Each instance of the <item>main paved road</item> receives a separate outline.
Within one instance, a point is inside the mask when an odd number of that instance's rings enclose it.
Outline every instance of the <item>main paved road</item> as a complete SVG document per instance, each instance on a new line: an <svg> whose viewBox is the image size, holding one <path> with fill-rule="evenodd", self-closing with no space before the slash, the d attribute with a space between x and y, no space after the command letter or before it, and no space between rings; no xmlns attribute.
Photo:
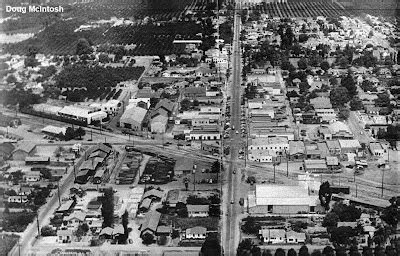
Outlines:
<svg viewBox="0 0 400 256"><path fill-rule="evenodd" d="M241 91L241 50L239 37L240 35L240 22L241 22L239 13L236 11L234 19L234 29L232 65L233 73L231 88L231 127L236 128L231 130L231 143L230 148L231 153L230 158L231 162L228 169L227 182L228 189L225 203L228 204L226 215L226 229L224 233L225 237L223 246L224 250L224 255L230 256L236 254L236 250L238 243L238 213L240 213L239 200L237 191L240 180L238 177L237 163L239 147L241 139L240 130L240 105L241 99L240 95ZM240 8L236 8L236 10L240 10ZM235 134L237 130L239 134ZM233 173L235 170L237 174Z"/></svg>

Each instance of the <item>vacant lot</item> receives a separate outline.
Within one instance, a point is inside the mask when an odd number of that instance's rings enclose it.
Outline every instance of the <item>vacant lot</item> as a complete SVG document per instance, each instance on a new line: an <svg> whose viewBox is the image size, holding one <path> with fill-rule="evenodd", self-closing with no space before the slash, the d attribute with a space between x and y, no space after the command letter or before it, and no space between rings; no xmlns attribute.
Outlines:
<svg viewBox="0 0 400 256"><path fill-rule="evenodd" d="M216 217L196 218L183 218L175 216L163 215L162 216L162 221L166 223L174 223L175 228L181 228L181 230L183 230L197 226L199 226L206 227L208 231L218 230L219 223L219 219Z"/></svg>

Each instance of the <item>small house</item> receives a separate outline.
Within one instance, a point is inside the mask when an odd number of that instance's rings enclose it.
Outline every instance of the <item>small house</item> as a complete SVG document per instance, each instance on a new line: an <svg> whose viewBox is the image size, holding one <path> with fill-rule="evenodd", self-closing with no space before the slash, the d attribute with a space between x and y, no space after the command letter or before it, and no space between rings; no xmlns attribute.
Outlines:
<svg viewBox="0 0 400 256"><path fill-rule="evenodd" d="M185 234L185 238L188 239L205 239L207 235L207 228L199 226L197 226L195 227L186 229Z"/></svg>
<svg viewBox="0 0 400 256"><path fill-rule="evenodd" d="M187 205L188 217L208 217L209 215L209 205Z"/></svg>

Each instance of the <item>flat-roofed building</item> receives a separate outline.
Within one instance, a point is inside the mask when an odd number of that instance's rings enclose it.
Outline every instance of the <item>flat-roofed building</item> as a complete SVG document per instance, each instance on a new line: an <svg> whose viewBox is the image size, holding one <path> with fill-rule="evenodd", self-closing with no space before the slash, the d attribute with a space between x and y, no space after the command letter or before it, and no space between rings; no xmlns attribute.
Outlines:
<svg viewBox="0 0 400 256"><path fill-rule="evenodd" d="M266 214L270 213L277 214L287 214L310 213L314 213L318 204L318 196L311 194L308 189L300 186L257 184L254 195L249 197L249 212L253 214Z"/></svg>
<svg viewBox="0 0 400 256"><path fill-rule="evenodd" d="M120 119L120 125L121 127L131 129L137 131L141 131L143 126L143 122L147 112L147 110L140 107L133 106L129 107L129 105L123 114Z"/></svg>
<svg viewBox="0 0 400 256"><path fill-rule="evenodd" d="M81 121L87 123L87 124L91 124L95 121L100 121L106 118L108 113L101 111L101 108L90 107L84 106L65 106L60 110L58 111L58 115L64 118Z"/></svg>

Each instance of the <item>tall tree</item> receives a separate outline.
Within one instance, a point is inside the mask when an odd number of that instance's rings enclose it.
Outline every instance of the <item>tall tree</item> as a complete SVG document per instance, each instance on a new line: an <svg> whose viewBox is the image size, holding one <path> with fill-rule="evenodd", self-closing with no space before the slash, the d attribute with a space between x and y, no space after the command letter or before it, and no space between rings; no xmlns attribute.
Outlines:
<svg viewBox="0 0 400 256"><path fill-rule="evenodd" d="M221 255L222 252L220 243L218 238L213 237L207 237L203 244L202 245L200 252L202 256L208 256Z"/></svg>
<svg viewBox="0 0 400 256"><path fill-rule="evenodd" d="M326 210L329 210L329 204L331 200L332 194L332 193L329 182L327 180L320 185L319 194L319 198L321 205L321 206L325 207Z"/></svg>
<svg viewBox="0 0 400 256"><path fill-rule="evenodd" d="M76 50L76 54L79 55L90 54L94 51L93 50L90 45L90 44L87 39L83 38L80 38L77 43Z"/></svg>
<svg viewBox="0 0 400 256"><path fill-rule="evenodd" d="M112 187L107 189L105 189L104 194L102 198L102 206L101 211L103 219L103 227L112 227L112 226L114 222L114 196Z"/></svg>

